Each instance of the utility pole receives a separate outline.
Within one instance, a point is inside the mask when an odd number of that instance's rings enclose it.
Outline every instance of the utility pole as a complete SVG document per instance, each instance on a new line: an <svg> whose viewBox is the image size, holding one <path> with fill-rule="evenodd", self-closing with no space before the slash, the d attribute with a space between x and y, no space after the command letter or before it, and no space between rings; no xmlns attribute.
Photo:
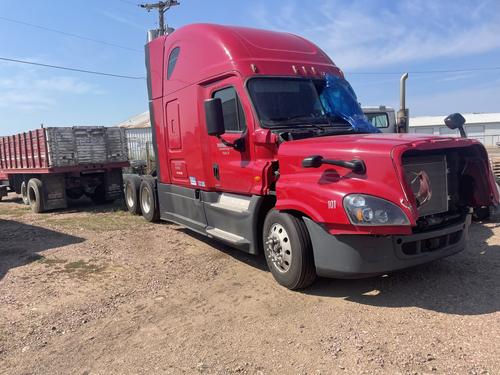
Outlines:
<svg viewBox="0 0 500 375"><path fill-rule="evenodd" d="M165 1L158 1L157 3L153 3L139 4L140 7L145 9L149 12L154 9L158 9L159 15L159 26L158 33L160 36L166 34L168 30L168 26L165 24L164 17L164 13L173 6L181 5L177 0L167 0Z"/></svg>

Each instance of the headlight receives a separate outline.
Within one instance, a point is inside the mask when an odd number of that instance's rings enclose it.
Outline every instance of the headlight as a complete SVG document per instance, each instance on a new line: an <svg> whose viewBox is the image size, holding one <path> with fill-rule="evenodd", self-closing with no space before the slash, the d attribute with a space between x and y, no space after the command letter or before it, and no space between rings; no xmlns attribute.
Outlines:
<svg viewBox="0 0 500 375"><path fill-rule="evenodd" d="M352 224L357 225L376 225L380 226L395 225L410 225L409 220L402 210L396 205L384 199L362 194L351 194L344 197L343 202L344 208Z"/></svg>

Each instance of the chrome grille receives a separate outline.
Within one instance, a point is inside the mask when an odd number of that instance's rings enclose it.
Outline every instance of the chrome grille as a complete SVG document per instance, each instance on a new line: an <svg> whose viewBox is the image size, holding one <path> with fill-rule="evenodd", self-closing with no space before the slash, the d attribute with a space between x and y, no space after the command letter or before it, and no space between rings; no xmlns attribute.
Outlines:
<svg viewBox="0 0 500 375"><path fill-rule="evenodd" d="M418 212L420 217L436 214L448 211L448 176L446 159L446 155L425 155L421 156L414 156L403 158L403 163L406 180L412 191L417 201Z"/></svg>

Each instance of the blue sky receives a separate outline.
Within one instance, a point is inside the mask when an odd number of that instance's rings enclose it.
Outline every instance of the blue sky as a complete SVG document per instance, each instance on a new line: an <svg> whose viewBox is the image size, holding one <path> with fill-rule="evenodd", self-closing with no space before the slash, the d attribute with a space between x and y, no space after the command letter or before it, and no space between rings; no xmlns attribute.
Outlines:
<svg viewBox="0 0 500 375"><path fill-rule="evenodd" d="M300 34L321 46L343 70L364 105L398 105L399 75L364 75L355 73L436 70L500 66L500 1L438 1L434 0L384 1L315 0L303 1L235 0L229 1L180 0L181 6L173 8L167 16L170 25L176 27L195 22L207 22L275 29ZM0 19L0 57L5 57L135 76L145 76L145 71L142 51L147 30L156 26L157 13L147 13L134 5L134 0L39 1L25 0L21 6L19 1L3 0L0 16L61 30L130 47L136 51L115 48L13 23ZM42 122L47 126L91 125L113 125L148 108L145 81L103 77L4 62L0 62L0 136L39 127ZM455 112L500 112L500 70L441 74L409 74L407 102L411 115L434 115Z"/></svg>

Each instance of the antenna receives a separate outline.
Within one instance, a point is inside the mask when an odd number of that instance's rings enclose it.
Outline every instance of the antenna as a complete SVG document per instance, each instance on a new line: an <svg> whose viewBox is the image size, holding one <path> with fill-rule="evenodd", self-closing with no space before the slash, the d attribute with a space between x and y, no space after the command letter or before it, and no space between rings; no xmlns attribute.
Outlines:
<svg viewBox="0 0 500 375"><path fill-rule="evenodd" d="M159 23L158 36L165 35L173 31L173 29L168 27L165 23L164 18L164 13L168 10L173 6L181 5L177 0L168 0L166 1L160 1L156 3L152 3L140 4L139 6L145 9L149 12L154 9L158 9L159 15Z"/></svg>

